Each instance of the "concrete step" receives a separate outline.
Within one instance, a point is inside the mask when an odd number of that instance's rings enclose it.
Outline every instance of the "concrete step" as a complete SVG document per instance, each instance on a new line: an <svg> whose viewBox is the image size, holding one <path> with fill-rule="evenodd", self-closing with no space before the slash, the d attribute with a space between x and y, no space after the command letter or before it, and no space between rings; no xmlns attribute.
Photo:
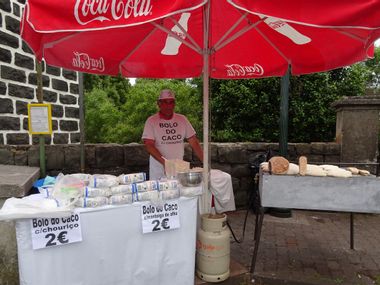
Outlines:
<svg viewBox="0 0 380 285"><path fill-rule="evenodd" d="M0 198L18 197L22 197L26 195L30 190L34 182L39 178L40 174L40 169L37 167L20 166L12 165L0 165Z"/></svg>

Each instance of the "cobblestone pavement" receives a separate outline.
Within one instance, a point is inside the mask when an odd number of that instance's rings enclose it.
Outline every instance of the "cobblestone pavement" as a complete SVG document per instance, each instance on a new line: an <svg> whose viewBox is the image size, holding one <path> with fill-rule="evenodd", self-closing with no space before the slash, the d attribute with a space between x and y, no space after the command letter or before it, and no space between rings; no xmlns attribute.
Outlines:
<svg viewBox="0 0 380 285"><path fill-rule="evenodd" d="M300 211L292 210L292 218L278 218L265 214L255 273L256 280L262 279L270 281L255 284L307 284L334 285L341 284L358 285L373 284L380 285L380 215L370 214L354 214L354 250L350 250L350 213L344 213L313 211ZM244 241L240 243L231 240L231 259L238 262L249 270L254 246L253 236L255 220L255 215L249 211ZM228 214L228 220L238 239L242 234L243 224L246 211L242 210ZM235 284L249 284L241 280Z"/></svg>

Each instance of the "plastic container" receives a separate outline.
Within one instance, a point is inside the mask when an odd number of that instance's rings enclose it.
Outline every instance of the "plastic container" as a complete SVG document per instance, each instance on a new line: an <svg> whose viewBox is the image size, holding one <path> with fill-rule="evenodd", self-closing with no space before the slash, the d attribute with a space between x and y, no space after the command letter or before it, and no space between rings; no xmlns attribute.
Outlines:
<svg viewBox="0 0 380 285"><path fill-rule="evenodd" d="M88 208L93 208L103 206L108 204L108 198L104 197L89 197L91 198L85 197L83 197L78 199L75 204L77 207Z"/></svg>
<svg viewBox="0 0 380 285"><path fill-rule="evenodd" d="M159 181L159 191L174 190L178 190L179 188L179 184L178 180L168 180L164 181Z"/></svg>
<svg viewBox="0 0 380 285"><path fill-rule="evenodd" d="M117 177L113 175L108 175L104 174L100 175L101 174L96 174L92 176L91 176L89 180L88 186L98 188L104 188L116 186L119 184L118 181Z"/></svg>
<svg viewBox="0 0 380 285"><path fill-rule="evenodd" d="M79 173L75 173L73 174L69 174L65 176L69 176L77 178L82 181L83 181L86 186L89 184L90 179L91 175L89 174Z"/></svg>
<svg viewBox="0 0 380 285"><path fill-rule="evenodd" d="M105 197L110 196L112 193L110 189L111 188L97 188L86 186L83 191L83 197L96 197L100 196Z"/></svg>
<svg viewBox="0 0 380 285"><path fill-rule="evenodd" d="M198 186L196 187L180 187L180 196L187 197L191 197L198 196L203 194L203 188L202 186Z"/></svg>
<svg viewBox="0 0 380 285"><path fill-rule="evenodd" d="M133 184L130 184L126 185L122 185L114 186L110 188L111 192L112 195L125 194L132 194L134 190L133 191L134 187Z"/></svg>
<svg viewBox="0 0 380 285"><path fill-rule="evenodd" d="M159 200L160 200L160 196L158 191L148 191L146 192L138 192L134 194L134 198L133 201L148 201L155 202Z"/></svg>
<svg viewBox="0 0 380 285"><path fill-rule="evenodd" d="M121 184L130 184L135 183L142 182L146 180L146 173L142 172L141 173L137 173L125 174L118 176L118 182Z"/></svg>
<svg viewBox="0 0 380 285"><path fill-rule="evenodd" d="M140 192L152 191L157 190L155 191L159 190L159 182L155 180L148 180L148 181L137 183L135 183L135 187L136 187L135 191Z"/></svg>
<svg viewBox="0 0 380 285"><path fill-rule="evenodd" d="M164 200L176 199L180 197L180 193L178 189L174 190L170 190L162 191L160 192L161 196L161 199Z"/></svg>
<svg viewBox="0 0 380 285"><path fill-rule="evenodd" d="M112 205L130 204L131 204L133 200L132 195L132 194L124 194L120 195L113 195L109 197L109 204Z"/></svg>

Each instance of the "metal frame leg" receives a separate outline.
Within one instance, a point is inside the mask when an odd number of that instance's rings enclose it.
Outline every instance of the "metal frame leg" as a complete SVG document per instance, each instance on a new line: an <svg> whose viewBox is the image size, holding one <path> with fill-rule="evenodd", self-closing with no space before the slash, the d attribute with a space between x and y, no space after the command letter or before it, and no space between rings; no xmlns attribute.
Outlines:
<svg viewBox="0 0 380 285"><path fill-rule="evenodd" d="M351 212L350 215L350 249L354 250L354 213Z"/></svg>
<svg viewBox="0 0 380 285"><path fill-rule="evenodd" d="M264 215L264 208L260 206L258 215L256 216L256 220L255 237L255 243L254 250L251 263L251 267L250 271L251 275L252 276L254 272L256 263L258 250L260 241L262 227L263 223Z"/></svg>
<svg viewBox="0 0 380 285"><path fill-rule="evenodd" d="M256 213L255 224L254 237L254 241L258 240L257 239L259 219L260 214L260 210L259 208L257 215Z"/></svg>

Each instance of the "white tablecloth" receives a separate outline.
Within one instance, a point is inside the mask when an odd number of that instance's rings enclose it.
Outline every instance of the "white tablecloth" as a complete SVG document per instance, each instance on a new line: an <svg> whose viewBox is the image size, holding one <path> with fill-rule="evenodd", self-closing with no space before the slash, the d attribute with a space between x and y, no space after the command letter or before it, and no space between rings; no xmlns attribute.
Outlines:
<svg viewBox="0 0 380 285"><path fill-rule="evenodd" d="M202 193L204 194L200 197L199 206L199 210L200 214L211 213L212 203L212 195L214 196L215 212L220 213L236 210L231 175L227 173L220 170L215 169L211 169L210 174L210 189Z"/></svg>
<svg viewBox="0 0 380 285"><path fill-rule="evenodd" d="M197 208L197 198L179 198L180 212L180 228L168 231L142 234L141 216L139 203L105 209L84 210L81 214L81 221L83 241L56 247L33 250L31 239L31 225L29 219L16 221L16 225L20 278L20 284L25 285L114 285L118 284L129 285L146 285L150 284L177 285L194 285L195 255Z"/></svg>

